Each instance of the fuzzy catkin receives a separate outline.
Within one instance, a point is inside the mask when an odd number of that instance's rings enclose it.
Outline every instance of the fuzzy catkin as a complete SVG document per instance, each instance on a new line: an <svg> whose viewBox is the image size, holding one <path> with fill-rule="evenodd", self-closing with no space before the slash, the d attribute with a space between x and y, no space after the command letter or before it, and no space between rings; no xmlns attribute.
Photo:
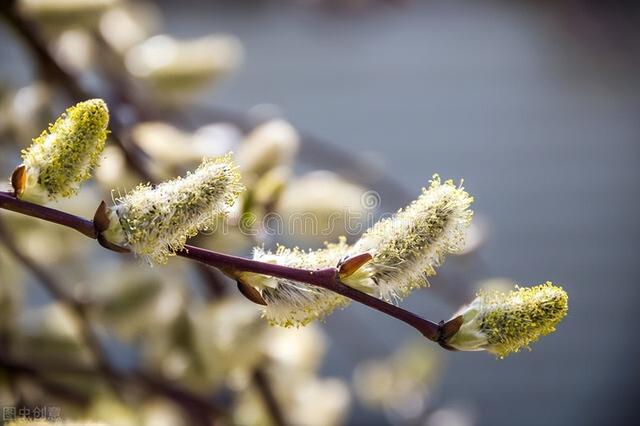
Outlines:
<svg viewBox="0 0 640 426"><path fill-rule="evenodd" d="M77 104L67 109L48 129L43 131L22 154L26 175L25 187L16 195L28 201L41 202L69 197L76 194L81 184L88 179L98 163L106 141L109 116L107 105L100 99L92 99Z"/></svg>
<svg viewBox="0 0 640 426"><path fill-rule="evenodd" d="M554 331L558 323L566 316L568 309L568 295L561 287L555 286L549 281L543 284L527 288L516 287L516 289L507 293L495 290L481 291L473 302L453 316L463 315L462 327L451 338L446 344L460 350L486 350L501 358L527 347L541 337Z"/></svg>
<svg viewBox="0 0 640 426"><path fill-rule="evenodd" d="M474 199L460 186L456 186L450 179L442 183L438 175L434 175L429 187L424 189L419 197L405 208L400 210L392 217L381 220L363 234L350 250L350 254L368 253L372 254L372 260L359 272L343 281L347 284L389 301L406 296L414 289L428 285L427 277L435 274L435 268L441 264L447 254L459 251L464 248L464 237L473 214L469 207Z"/></svg>
<svg viewBox="0 0 640 426"><path fill-rule="evenodd" d="M117 204L110 208L111 225L103 234L108 241L130 249L135 253L157 263L164 263L171 256L184 247L186 240L201 231L209 230L217 224L217 219L227 213L243 189L237 168L231 160L231 154L214 159L205 159L195 172L160 184L155 187L148 184L139 186L130 193L116 200Z"/></svg>
<svg viewBox="0 0 640 426"><path fill-rule="evenodd" d="M349 303L349 299L325 289L310 284L252 273L241 273L240 280L244 283L252 286L258 290L266 303L263 314L270 324L286 327L297 327L306 325L313 320L322 318L331 313L337 308L345 306ZM303 251L297 248L290 249L280 245L274 253L258 248L254 249L254 260L291 267L306 269L318 269L337 266L349 248L342 237L337 244L327 244L326 248L313 251Z"/></svg>

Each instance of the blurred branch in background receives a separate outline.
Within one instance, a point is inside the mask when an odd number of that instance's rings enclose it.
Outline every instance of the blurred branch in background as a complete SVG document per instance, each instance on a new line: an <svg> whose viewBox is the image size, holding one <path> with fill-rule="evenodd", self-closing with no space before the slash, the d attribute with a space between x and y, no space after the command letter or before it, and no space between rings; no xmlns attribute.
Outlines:
<svg viewBox="0 0 640 426"><path fill-rule="evenodd" d="M65 417L87 418L120 424L178 424L335 425L344 423L352 400L345 381L318 375L326 341L320 329L312 327L293 331L268 328L256 309L228 290L229 280L206 265L186 266L179 261L147 271L128 260L111 258L81 241L75 257L66 253L77 245L71 236L58 237L56 231L11 215L3 216L8 224L0 229L5 250L34 275L53 297L41 307L7 298L16 312L16 326L2 337L0 368L18 381L25 377L40 384L43 391L30 389L22 383L9 383L15 398L0 405L32 406L58 395L64 401ZM86 217L112 187L127 194L140 179L154 184L191 170L202 157L212 157L233 149L248 190L225 223L231 230L222 238L216 234L197 236L196 245L217 251L244 254L254 245L273 245L276 237L313 248L344 233L348 224L339 223L330 236L296 230L289 235L270 235L261 220L273 213L293 216L301 212L313 212L323 223L346 208L367 214L382 206L362 206L369 188L382 194L389 209L404 205L412 198L394 178L361 153L351 153L308 134L301 133L284 120L198 106L192 100L203 88L237 68L243 51L234 36L209 36L186 40L158 33L153 6L142 2L79 2L63 7L55 2L3 1L2 13L34 57L40 79L20 93L32 95L40 113L28 116L31 127L51 120L60 105L54 95L77 101L98 97L106 98L111 110L112 146L107 147L103 164L97 171L97 183L82 190L75 205L54 208ZM357 396L371 408L385 411L392 423L408 423L429 418L435 413L431 394L438 384L434 373L443 369L439 356L419 345L406 345L354 373ZM469 299L472 263L486 236L486 228L476 227L470 230L469 243L446 280L458 284L434 287L454 306ZM9 164L33 133L12 122L15 93L5 96L6 128L2 126L2 153ZM45 356L52 333L74 327L64 320L69 312L82 337L77 349L67 342L57 344L74 353L62 364L46 363ZM298 175L294 163L305 158L311 167L332 169ZM349 326L361 343L371 339L366 324ZM329 2L333 5L361 8L367 1ZM370 301L388 312L403 313L399 307ZM258 219L242 232L246 212ZM83 222L84 234L93 238L93 224ZM441 327L431 323L430 336L436 340ZM41 316L47 326L33 326L33 318ZM38 228L38 235L29 237L28 227ZM87 362L82 356L88 348L93 357ZM3 282L14 278L3 268ZM40 332L33 346L24 343ZM193 248L192 256L210 253ZM112 390L93 389L107 383ZM63 358L65 352L54 346L54 351ZM55 244L42 243L47 234ZM65 283L57 282L55 276L65 276Z"/></svg>
<svg viewBox="0 0 640 426"><path fill-rule="evenodd" d="M0 220L0 240L5 246L23 266L34 274L38 280L53 298L74 314L76 321L80 328L86 344L92 354L98 371L108 385L116 398L123 398L121 383L127 381L126 376L138 378L140 383L153 392L157 392L172 399L183 407L186 414L192 417L192 424L199 424L206 425L211 424L210 420L220 416L221 411L211 403L174 386L140 372L132 372L125 375L112 366L108 356L102 348L102 344L99 337L94 330L90 318L89 307L84 303L67 294L63 287L45 270L27 256L20 252L4 224ZM20 368L22 373L27 373L31 376L37 376L38 371L31 367Z"/></svg>
<svg viewBox="0 0 640 426"><path fill-rule="evenodd" d="M29 22L19 15L16 6L17 0L3 0L2 14L22 38L34 56L45 79L51 78L64 89L72 100L76 102L97 97L84 90L79 83L80 79L63 68L48 51L45 43L35 29L33 24ZM121 120L122 114L116 111L111 122L112 138L122 150L128 163L144 180L153 181L142 158L143 154L135 146L128 144L124 134L126 126Z"/></svg>
<svg viewBox="0 0 640 426"><path fill-rule="evenodd" d="M52 79L63 87L72 99L79 100L91 97L78 83L80 79L74 76L55 60L30 24L14 11L13 2L6 2L5 15L34 52L44 76ZM72 306L85 332L87 340L94 349L95 355L105 376L116 387L117 379L123 377L109 365L106 356L100 350L98 341L92 334L85 307L63 293L62 289L36 264L20 253L5 231L6 241L12 252L38 275L57 299ZM146 168L146 161L137 146L126 144L125 125L119 118L123 116L121 103L116 103L112 122L113 136L117 144L123 151L128 164L144 179L153 180ZM160 388L160 392L184 405L188 414L193 417L194 423L205 422L207 412L215 412L208 404L195 401L192 395L167 386L159 386L162 382L158 379L148 375L140 375L141 383ZM285 424L273 393L270 391L269 378L257 367L254 374L257 381L256 389L263 395L268 411L273 417L273 424ZM199 269L207 284L217 295L221 295L220 277L213 273L204 266ZM125 97L122 91L113 96L107 96L108 99L119 97L122 102ZM189 413L189 406L197 409ZM121 87L114 83L111 87ZM127 105L126 110L131 110Z"/></svg>
<svg viewBox="0 0 640 426"><path fill-rule="evenodd" d="M76 102L94 97L82 89L78 83L79 79L63 68L48 51L44 43L29 23L18 14L13 0L4 1L4 12L7 19L30 47L46 77L48 75L64 87L72 99ZM83 305L64 295L63 290L36 264L21 253L12 242L7 232L0 223L3 240L12 253L28 268L32 270L56 299L69 305L76 312L88 345L91 349L103 375L111 384L116 395L119 395L117 386L119 373L111 367L107 357L101 349L99 340L92 332L87 312ZM126 108L135 107L140 116L144 115L143 109L131 101L123 90L126 82L113 73L109 75L114 79L112 87L119 89L116 94L106 98L118 100L112 103L116 110L111 121L112 137L122 150L129 165L145 180L152 182L154 181L147 169L143 156L147 156L136 145L126 144L126 125L118 119L122 116L123 102L130 104ZM200 401L189 393L168 386L163 387L161 382L151 376L140 374L142 383L160 387L162 393L185 406L185 413L192 416L194 424L207 424L207 419L220 413L215 407L204 400ZM270 389L269 378L257 367L254 374L257 388L264 398L275 425L285 424L276 400ZM221 282L222 277L212 271L207 267L202 265L197 268L206 284L217 297L222 295L224 286ZM103 48L110 49L109 45L97 34L97 38Z"/></svg>

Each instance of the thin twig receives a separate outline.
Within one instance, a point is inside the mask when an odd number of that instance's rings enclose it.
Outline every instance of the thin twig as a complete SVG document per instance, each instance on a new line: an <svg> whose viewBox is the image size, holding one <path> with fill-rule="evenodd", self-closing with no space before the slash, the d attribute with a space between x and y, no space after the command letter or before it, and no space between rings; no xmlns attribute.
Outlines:
<svg viewBox="0 0 640 426"><path fill-rule="evenodd" d="M151 389L178 403L192 420L193 424L204 425L210 425L216 420L226 416L226 413L206 399L194 394L178 385L144 372L138 371L134 375L137 382L143 385L146 389Z"/></svg>
<svg viewBox="0 0 640 426"><path fill-rule="evenodd" d="M129 374L123 374L118 377L122 386L141 387L152 393L164 395L165 397L178 403L192 419L193 424L208 426L213 424L208 420L225 417L225 413L207 400L177 385L140 371ZM95 377L97 372L93 369L81 366L72 366L48 360L41 360L37 361L12 357L0 350L0 369L4 369L25 375L41 383L52 387L63 386L45 377L49 373L54 372L74 376L89 378ZM69 392L74 392L71 388L61 387ZM58 396L66 396L62 394Z"/></svg>
<svg viewBox="0 0 640 426"><path fill-rule="evenodd" d="M287 425L286 420L271 386L269 379L263 368L255 368L253 375L253 381L261 395L268 413L273 421L274 426L283 426Z"/></svg>
<svg viewBox="0 0 640 426"><path fill-rule="evenodd" d="M79 79L66 69L53 57L40 37L34 26L17 13L15 9L15 0L4 0L2 12L7 20L24 40L43 70L47 70L50 74L66 91L70 97L76 101L80 101L96 97L96 95L85 90L78 83ZM147 168L147 154L135 144L129 143L129 136L126 130L126 125L121 118L121 111L125 109L130 111L132 106L138 115L142 114L142 110L122 89L118 89L117 97L114 101L109 103L114 111L111 115L110 126L112 131L111 137L124 153L127 163L142 179L152 183L157 183ZM210 288L221 287L219 278L202 268L198 270L205 285ZM92 227L78 229L93 239ZM101 46L106 49L106 42Z"/></svg>
<svg viewBox="0 0 640 426"><path fill-rule="evenodd" d="M81 233L90 238L95 239L96 235L92 221L54 209L48 207L26 202L20 200L10 193L0 191L0 204L1 208L39 219L71 228Z"/></svg>
<svg viewBox="0 0 640 426"><path fill-rule="evenodd" d="M49 52L35 30L15 12L13 1L7 1L5 11L8 20L23 38L31 48L42 69L46 71L51 71L51 76L59 82L76 101L94 97L82 89L73 75L62 67ZM125 142L128 138L124 128L124 124L119 120L118 107L121 103L126 103L133 107L139 115L145 112L130 97L126 92L120 89L122 81L117 81L115 85L117 98L115 110L115 120L112 119L113 138L118 146L123 150L127 163L144 179L153 183L153 179L147 169L143 156L144 152L137 147L131 147ZM212 296L221 297L226 293L220 274L211 270L209 266L200 264L197 269L201 278ZM256 384L264 399L271 401L269 411L275 424L282 424L278 415L280 411L275 402L267 393L270 388L266 378L260 375L263 379L261 384ZM32 270L42 279L47 280L47 276L36 263L31 262ZM95 238L94 231L87 226L77 229L90 238ZM169 391L169 396L176 397L179 393ZM102 47L106 47L105 41L98 37ZM64 216L59 216L60 223L65 224ZM198 404L190 404L198 410ZM56 286L47 285L51 289ZM259 375L259 368L255 373Z"/></svg>
<svg viewBox="0 0 640 426"><path fill-rule="evenodd" d="M81 392L71 387L63 385L45 377L46 372L40 369L35 365L28 364L24 362L13 359L9 357L4 353L0 351L0 370L5 370L14 375L27 377L35 382L52 394L70 401L82 406L85 406L90 402L85 392Z"/></svg>
<svg viewBox="0 0 640 426"><path fill-rule="evenodd" d="M331 267L318 270L308 270L261 262L236 256L219 253L192 246L185 246L184 250L177 253L179 256L195 260L213 266L227 270L230 268L234 270L267 275L310 284L321 287L363 304L397 319L415 328L431 341L438 341L440 334L440 325L420 317L408 311L388 303L341 283L338 278L338 269Z"/></svg>
<svg viewBox="0 0 640 426"><path fill-rule="evenodd" d="M98 371L111 387L115 395L121 397L122 382L127 380L127 376L113 367L99 340L92 327L87 306L66 292L63 286L43 268L27 256L23 254L14 242L4 224L0 220L0 240L11 254L36 276L53 298L68 307L71 312L75 315L85 342L94 357ZM214 419L222 415L222 411L208 401L190 393L172 384L157 378L153 378L145 373L133 371L133 375L142 386L154 393L159 393L176 402L183 408L186 414L192 417L192 421L203 426L211 424L205 419ZM56 217L67 217L62 215L58 211ZM77 221L78 225L82 227L82 221ZM82 233L90 237L88 233Z"/></svg>
<svg viewBox="0 0 640 426"><path fill-rule="evenodd" d="M54 75L67 90L70 94L75 96L84 94L85 98L90 95L79 87L75 79L69 72L65 71L46 49L31 25L16 13L13 0L5 0L6 6L3 11L7 18L29 44L41 63L55 70ZM382 312L392 315L417 328L430 339L437 338L437 325L424 326L422 319L416 320L414 315L407 315L405 311L359 292L353 292L351 288L341 284L335 279L326 281L331 288L328 289L368 305ZM114 114L111 125L114 135L120 135L117 141L124 152L130 165L144 178L151 182L155 181L150 176L144 162L139 157L144 154L138 147L128 146L123 143L124 125L119 119L119 114ZM227 111L227 119L245 128L247 126L240 117ZM345 157L341 152L329 150L325 153L334 160ZM92 238L96 238L91 235L86 223L77 230ZM215 261L210 254L204 263L219 267L222 265L209 262ZM351 166L358 164L354 159L350 158L346 162ZM384 183L397 189L399 186L392 181ZM325 281L317 282L305 281L322 287ZM186 253L178 253L184 257L190 257L187 247ZM205 280L211 278L204 275ZM317 144L312 144L317 148ZM135 152L131 150L135 147Z"/></svg>
<svg viewBox="0 0 640 426"><path fill-rule="evenodd" d="M71 312L75 315L84 340L91 353L98 368L102 373L116 395L120 392L117 379L119 374L111 364L88 318L89 314L84 304L78 301L72 296L66 292L63 286L43 268L27 256L20 251L3 222L0 220L0 239L11 254L28 269L34 273L43 286L49 293L51 297L67 306Z"/></svg>
<svg viewBox="0 0 640 426"><path fill-rule="evenodd" d="M273 276L311 284L331 291L366 305L397 319L413 327L430 340L437 342L440 341L442 324L438 324L345 285L338 280L338 270L334 268L328 268L317 270L309 270L289 267L281 265L266 263L186 245L184 250L177 253L179 256L198 261L222 270L227 273L231 271L242 271ZM82 218L52 209L16 199L11 193L0 192L0 208L10 207L13 211L40 218L52 222L56 222L61 216L64 220L63 225L80 230L86 230L88 220ZM90 237L90 233L81 231L85 235Z"/></svg>

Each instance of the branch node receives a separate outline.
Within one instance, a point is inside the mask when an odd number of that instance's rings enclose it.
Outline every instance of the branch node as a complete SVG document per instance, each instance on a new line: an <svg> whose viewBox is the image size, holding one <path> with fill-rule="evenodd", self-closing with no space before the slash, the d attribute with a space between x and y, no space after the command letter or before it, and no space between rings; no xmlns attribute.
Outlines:
<svg viewBox="0 0 640 426"><path fill-rule="evenodd" d="M105 201L101 201L94 215L93 222L94 227L97 241L103 247L112 251L120 253L129 253L130 250L112 243L107 240L102 234L105 231L109 228L110 220Z"/></svg>
<svg viewBox="0 0 640 426"><path fill-rule="evenodd" d="M347 278L360 269L364 265L373 259L372 255L367 252L353 256L349 257L341 262L339 266L339 272L338 272L340 280Z"/></svg>
<svg viewBox="0 0 640 426"><path fill-rule="evenodd" d="M267 303L264 299L259 291L252 286L241 281L237 279L237 287L240 293L246 298L252 302L266 307Z"/></svg>
<svg viewBox="0 0 640 426"><path fill-rule="evenodd" d="M450 320L445 322L444 320L439 322L438 327L438 334L437 343L443 348L450 351L458 351L447 343L451 337L457 333L462 325L464 319L462 315L460 315Z"/></svg>
<svg viewBox="0 0 640 426"><path fill-rule="evenodd" d="M16 168L13 172L11 176L11 184L14 191L14 196L19 197L23 192L26 185L27 174L26 171L26 165L22 164Z"/></svg>

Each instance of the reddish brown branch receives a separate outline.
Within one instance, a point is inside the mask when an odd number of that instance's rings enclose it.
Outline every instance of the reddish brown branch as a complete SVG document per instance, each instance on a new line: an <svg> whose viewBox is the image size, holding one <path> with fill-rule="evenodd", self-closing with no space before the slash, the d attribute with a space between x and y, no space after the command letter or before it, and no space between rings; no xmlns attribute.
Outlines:
<svg viewBox="0 0 640 426"><path fill-rule="evenodd" d="M317 270L308 270L261 262L236 256L215 252L200 248L187 245L184 250L177 253L179 256L187 258L227 271L241 271L257 273L306 283L321 287L366 305L397 319L413 327L430 340L437 342L440 338L441 325L425 319L403 309L366 294L340 283L337 268L328 268ZM57 223L58 218L63 218L63 225L76 229L92 238L96 237L80 230L86 230L88 220L64 213L48 208L16 199L12 194L0 191L0 209L11 205L11 210Z"/></svg>

